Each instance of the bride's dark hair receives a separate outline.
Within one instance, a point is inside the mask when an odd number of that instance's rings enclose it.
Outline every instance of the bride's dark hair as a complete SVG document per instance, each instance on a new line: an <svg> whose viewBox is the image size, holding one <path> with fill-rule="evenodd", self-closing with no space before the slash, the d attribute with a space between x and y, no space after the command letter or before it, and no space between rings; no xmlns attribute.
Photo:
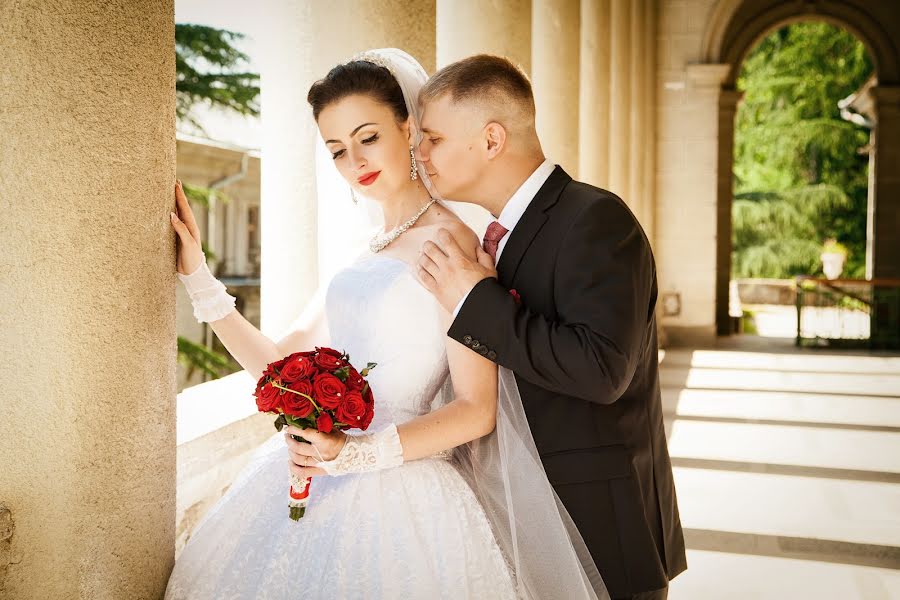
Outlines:
<svg viewBox="0 0 900 600"><path fill-rule="evenodd" d="M408 117L408 111L401 87L393 75L386 68L367 61L357 60L336 66L322 79L315 82L309 90L307 100L313 110L313 117L317 122L320 112L329 105L351 95L368 95L377 101L386 105L393 111L398 122L405 121Z"/></svg>

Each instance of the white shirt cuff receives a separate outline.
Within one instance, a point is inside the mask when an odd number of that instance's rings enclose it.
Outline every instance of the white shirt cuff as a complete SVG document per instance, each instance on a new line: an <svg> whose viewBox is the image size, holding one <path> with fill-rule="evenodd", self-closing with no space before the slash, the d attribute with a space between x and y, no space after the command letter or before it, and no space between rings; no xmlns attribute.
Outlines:
<svg viewBox="0 0 900 600"><path fill-rule="evenodd" d="M457 318L458 313L465 302L468 296L471 292L471 291L467 292L459 302L455 308L453 312L453 319Z"/></svg>

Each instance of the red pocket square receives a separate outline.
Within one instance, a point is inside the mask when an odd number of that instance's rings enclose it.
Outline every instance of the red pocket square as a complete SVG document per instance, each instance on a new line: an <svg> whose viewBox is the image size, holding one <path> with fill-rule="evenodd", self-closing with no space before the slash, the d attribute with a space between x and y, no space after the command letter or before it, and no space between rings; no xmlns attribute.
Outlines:
<svg viewBox="0 0 900 600"><path fill-rule="evenodd" d="M515 301L517 304L521 304L521 299L519 293L514 289L510 289L509 292L513 297Z"/></svg>

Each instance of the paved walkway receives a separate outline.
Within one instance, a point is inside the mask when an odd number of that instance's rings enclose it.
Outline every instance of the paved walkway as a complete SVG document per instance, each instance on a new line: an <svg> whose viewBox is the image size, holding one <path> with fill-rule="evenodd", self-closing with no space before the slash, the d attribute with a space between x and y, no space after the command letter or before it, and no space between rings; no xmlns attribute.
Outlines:
<svg viewBox="0 0 900 600"><path fill-rule="evenodd" d="M900 355L853 353L794 349L789 343L748 338L727 341L729 347L712 350L669 349L661 364L663 397L682 519L688 546L689 569L671 583L670 600L829 599L900 599Z"/></svg>

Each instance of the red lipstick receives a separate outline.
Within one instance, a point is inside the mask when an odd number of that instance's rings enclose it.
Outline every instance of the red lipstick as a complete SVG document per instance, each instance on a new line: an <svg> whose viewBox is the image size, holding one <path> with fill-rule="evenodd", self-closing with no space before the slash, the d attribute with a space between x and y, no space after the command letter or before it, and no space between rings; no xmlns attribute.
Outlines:
<svg viewBox="0 0 900 600"><path fill-rule="evenodd" d="M381 171L374 172L368 173L358 178L358 182L362 185L367 186L372 184L377 179L381 172Z"/></svg>

